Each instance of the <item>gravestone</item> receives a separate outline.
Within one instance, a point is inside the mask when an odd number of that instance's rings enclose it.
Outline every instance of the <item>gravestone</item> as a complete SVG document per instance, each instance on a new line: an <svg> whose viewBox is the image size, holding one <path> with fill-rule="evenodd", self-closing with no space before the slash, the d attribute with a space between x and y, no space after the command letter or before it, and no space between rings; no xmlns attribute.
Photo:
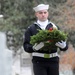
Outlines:
<svg viewBox="0 0 75 75"><path fill-rule="evenodd" d="M1 32L0 33L0 75L12 75L12 50L11 52L8 48L7 50L6 41L6 37L5 33Z"/></svg>
<svg viewBox="0 0 75 75"><path fill-rule="evenodd" d="M32 58L31 54L28 53L23 50L22 51L20 60L21 62L20 61L21 65L21 75L26 75L24 74L29 75L35 75L33 74L32 65L32 61L31 63Z"/></svg>

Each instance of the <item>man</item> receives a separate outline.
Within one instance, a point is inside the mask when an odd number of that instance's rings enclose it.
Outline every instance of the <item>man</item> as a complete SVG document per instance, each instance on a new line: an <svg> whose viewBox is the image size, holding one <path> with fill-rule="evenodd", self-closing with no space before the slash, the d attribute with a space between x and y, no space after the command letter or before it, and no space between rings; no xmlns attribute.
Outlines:
<svg viewBox="0 0 75 75"><path fill-rule="evenodd" d="M46 30L47 28L47 30L53 27L56 27L58 30L58 27L54 24L48 20L49 12L48 14L49 5L41 4L39 4L39 5L33 8L35 12L35 15L37 19L37 21L28 27L25 33L25 37L23 46L25 51L29 53L32 53L32 59L33 67L34 75L59 75L59 59L57 51L57 48L56 47L52 49L50 53L50 51L39 50L43 47L44 47L44 43L42 42L41 41L38 45L36 42L34 46L30 44L30 37L38 33L38 29L42 30ZM68 47L66 43L66 41L62 41L61 39L61 42L58 42L54 45L58 47L59 47L61 51L65 51L69 48ZM47 56L45 59L45 54L47 54L49 55L48 59Z"/></svg>

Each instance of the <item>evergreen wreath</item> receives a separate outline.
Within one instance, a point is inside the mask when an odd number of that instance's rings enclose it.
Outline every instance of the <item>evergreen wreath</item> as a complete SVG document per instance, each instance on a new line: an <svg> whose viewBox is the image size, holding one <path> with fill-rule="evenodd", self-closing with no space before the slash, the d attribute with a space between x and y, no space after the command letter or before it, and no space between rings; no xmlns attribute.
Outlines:
<svg viewBox="0 0 75 75"><path fill-rule="evenodd" d="M66 41L67 39L67 33L64 33L64 32L57 29L50 28L49 30L39 30L39 32L35 35L31 36L30 44L34 45L36 43L40 44L38 43L43 42L44 42L44 48L43 46L42 50L50 50L58 47L55 46L56 41L57 42L61 42L61 40Z"/></svg>

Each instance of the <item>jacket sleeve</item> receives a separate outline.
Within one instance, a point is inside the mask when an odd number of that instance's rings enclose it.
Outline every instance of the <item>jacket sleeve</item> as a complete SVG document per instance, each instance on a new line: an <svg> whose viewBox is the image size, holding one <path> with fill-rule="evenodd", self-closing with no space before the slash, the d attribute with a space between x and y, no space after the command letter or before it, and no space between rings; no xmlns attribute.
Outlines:
<svg viewBox="0 0 75 75"><path fill-rule="evenodd" d="M29 27L25 32L24 39L23 47L26 52L30 53L34 52L34 51L31 44L30 45L30 40L31 32Z"/></svg>

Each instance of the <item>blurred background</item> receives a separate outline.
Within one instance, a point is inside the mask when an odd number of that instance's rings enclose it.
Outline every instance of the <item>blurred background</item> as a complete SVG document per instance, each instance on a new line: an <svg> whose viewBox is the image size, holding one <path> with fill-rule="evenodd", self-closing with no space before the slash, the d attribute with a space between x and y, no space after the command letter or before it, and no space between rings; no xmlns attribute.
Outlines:
<svg viewBox="0 0 75 75"><path fill-rule="evenodd" d="M59 50L60 58L60 75L75 75L75 57L74 59L75 55L75 0L0 0L0 52L3 52L0 55L1 56L0 59L4 59L5 60L0 61L0 65L4 64L3 65L0 69L0 74L3 75L33 75L31 59L31 54L26 53L23 49L23 43L24 33L27 27L33 23L36 19L34 15L33 7L41 3L49 4L50 5L49 12L49 20L51 21L60 27L60 29L66 32L67 34L68 32L68 37L69 49L65 52L60 52ZM5 68L5 64L9 66L12 69ZM4 74L3 73L4 71L8 72ZM2 63L4 62L8 62L6 63ZM11 71L9 74L10 69ZM9 63L11 64L8 64Z"/></svg>

